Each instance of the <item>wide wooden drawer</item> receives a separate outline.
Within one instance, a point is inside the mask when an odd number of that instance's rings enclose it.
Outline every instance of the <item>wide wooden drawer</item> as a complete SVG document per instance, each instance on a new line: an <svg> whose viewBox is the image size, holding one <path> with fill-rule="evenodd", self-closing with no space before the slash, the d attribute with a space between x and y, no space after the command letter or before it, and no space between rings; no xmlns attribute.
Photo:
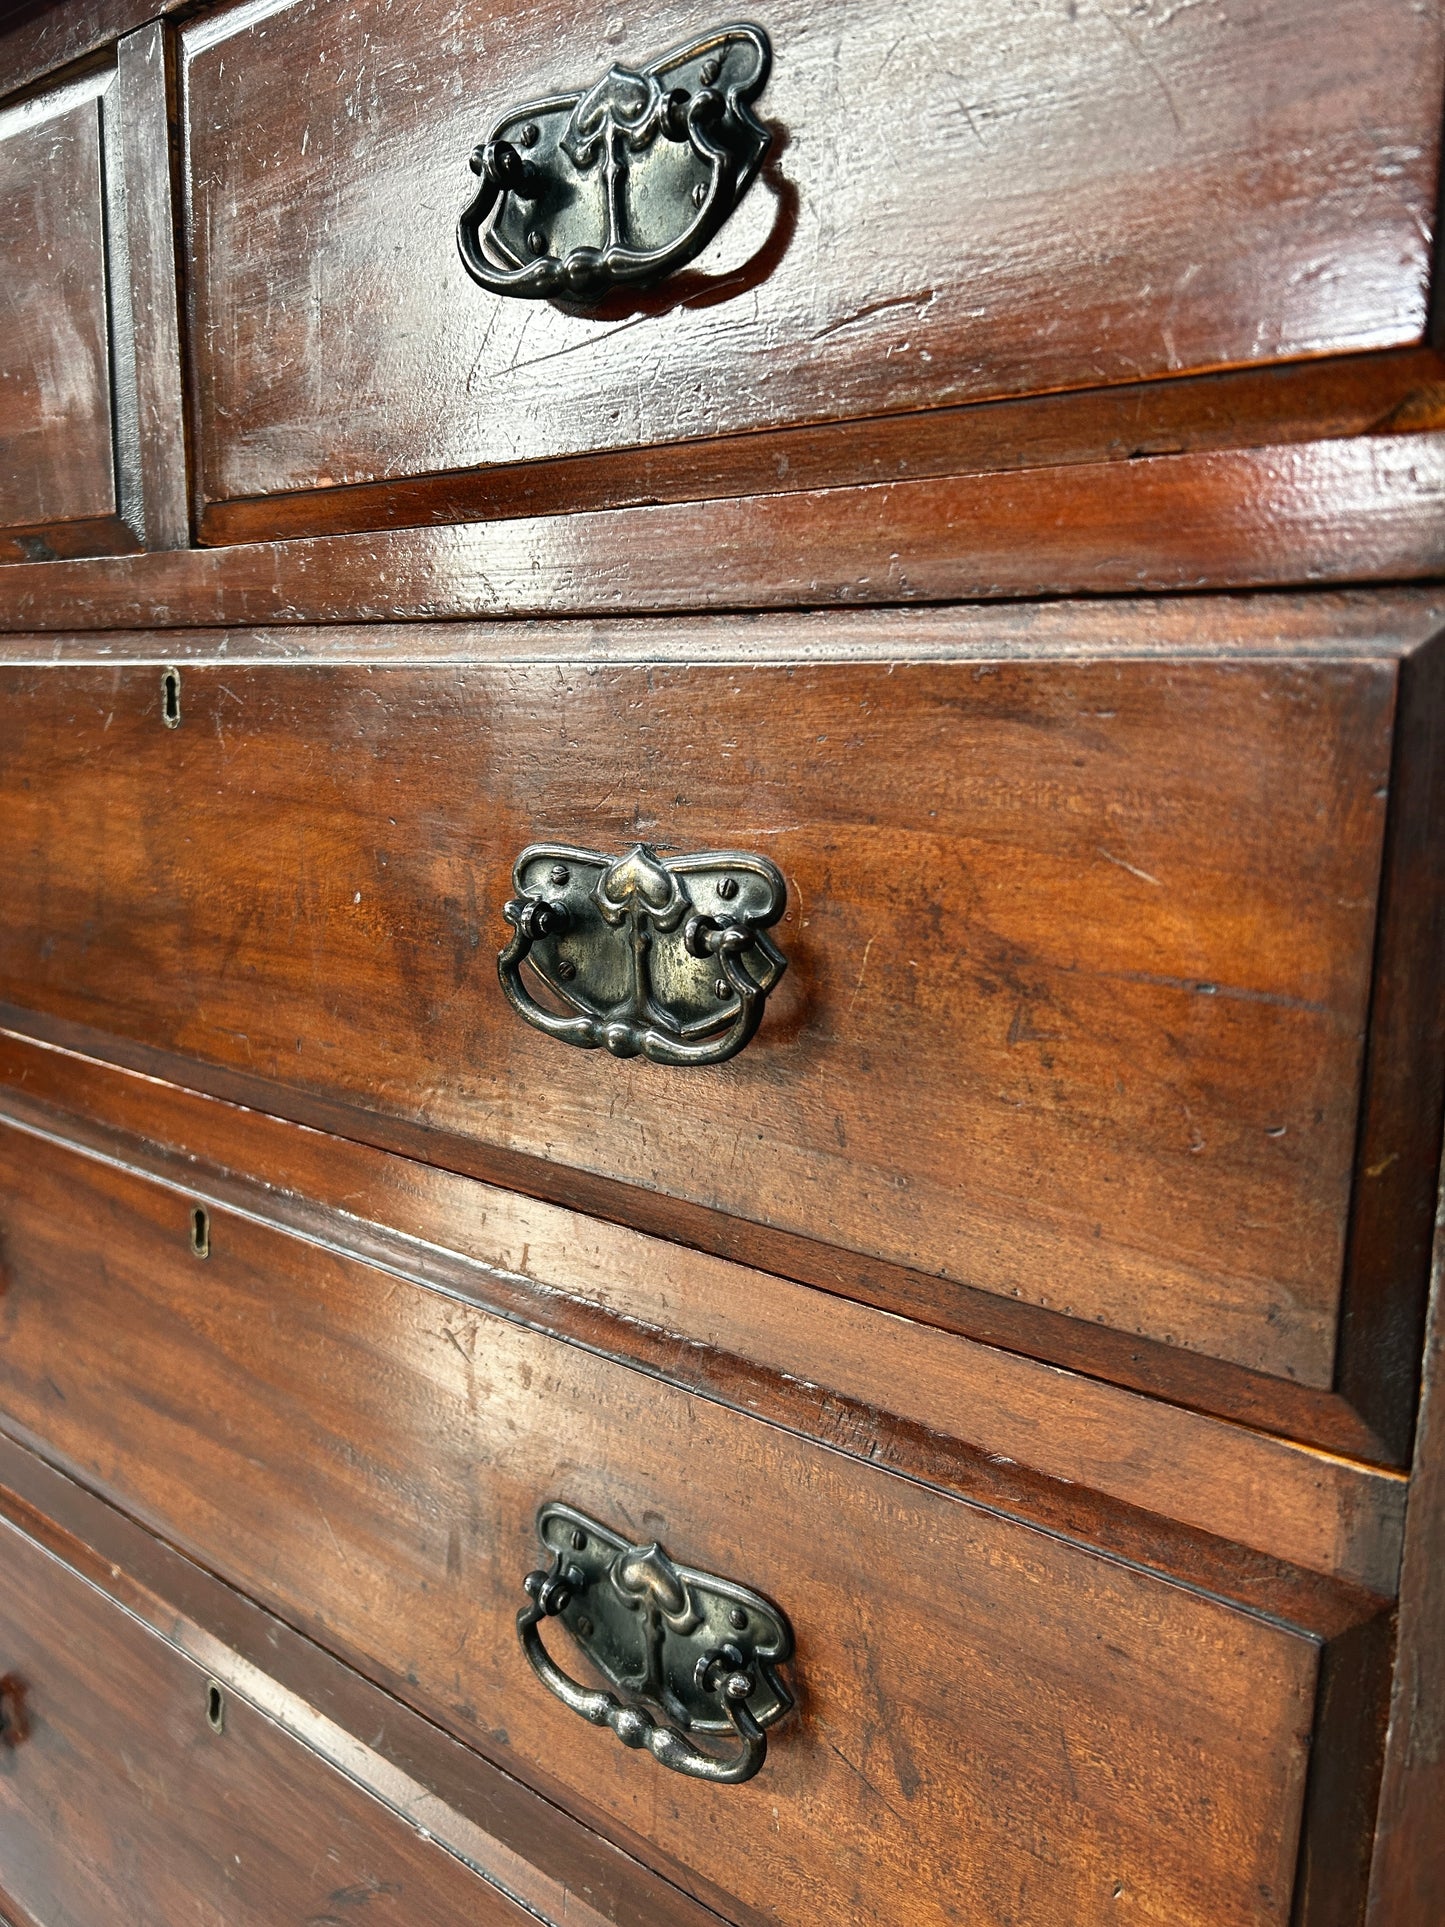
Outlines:
<svg viewBox="0 0 1445 1927"><path fill-rule="evenodd" d="M630 1187L600 1209L961 1329L987 1304L1038 1315L1020 1342L1050 1354L1080 1328L1325 1393L1343 1377L1342 1304L1369 1213L1347 1252L1376 941L1396 946L1389 978L1400 1009L1429 974L1429 949L1397 934L1430 897L1427 877L1376 932L1401 666L1387 646L1285 659L1020 660L729 665L533 663L59 667L0 671L1 1000L16 1022L232 1096L598 1209L593 1173ZM679 851L733 848L773 859L786 877L790 908L774 932L790 963L750 1044L729 1063L688 1070L568 1048L522 1023L497 982L515 857L539 838L622 854L640 837ZM1409 1416L1410 1323L1425 1276L1392 1251L1358 1316L1406 1336L1369 1350L1376 1413ZM1429 1145L1402 1143L1398 1105L1368 1147L1402 1226ZM1439 1084L1423 1018L1408 1042L1410 1089ZM1390 1049L1371 1059L1370 1103L1393 1105Z"/></svg>
<svg viewBox="0 0 1445 1927"><path fill-rule="evenodd" d="M520 1927L541 1917L513 1903L314 1754L3 1517L0 1529L0 1905L19 1927L108 1927L122 1920L149 1927L279 1927L279 1923L330 1922L363 1908L368 1919L412 1927Z"/></svg>
<svg viewBox="0 0 1445 1927"><path fill-rule="evenodd" d="M218 9L182 29L199 493L209 507L307 491L322 528L336 487L1002 396L1421 340L1426 324L1442 92L1439 20L1412 0L1272 0L1267 6L1107 8L929 1L903 16L884 0L779 0L765 20L775 58L758 110L775 132L771 159L718 238L695 264L651 292L614 294L599 310L500 296L472 285L458 258L457 221L476 189L468 157L509 107L597 82L615 63L636 68L720 23L671 4L619 17L609 4L455 7L442 0L295 0ZM286 527L306 527L306 505L290 503Z"/></svg>
<svg viewBox="0 0 1445 1927"><path fill-rule="evenodd" d="M1157 1927L1230 1927L1354 1920L1386 1653L1379 1604L1288 1586L1248 1609L1192 1576L1188 1584L850 1457L606 1357L491 1315L483 1302L371 1269L321 1235L307 1241L216 1209L198 1223L189 1197L8 1128L0 1132L7 1284L0 1335L0 1407L6 1422L168 1539L709 1898L730 1916L800 1927L819 1918L888 1927L1005 1920L1023 1903L1029 1920L1115 1924L1121 1904ZM785 1670L796 1701L755 1780L721 1787L669 1772L581 1722L535 1680L517 1643L523 1574L540 1562L533 1515L548 1500L567 1502L632 1541L659 1539L673 1558L759 1591L791 1617L797 1656ZM586 1669L555 1625L548 1642L576 1674Z"/></svg>

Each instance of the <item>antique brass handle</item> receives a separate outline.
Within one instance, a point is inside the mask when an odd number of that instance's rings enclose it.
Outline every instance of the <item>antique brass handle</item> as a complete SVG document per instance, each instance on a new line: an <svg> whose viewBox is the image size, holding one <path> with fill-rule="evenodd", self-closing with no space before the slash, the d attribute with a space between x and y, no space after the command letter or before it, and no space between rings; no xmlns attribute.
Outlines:
<svg viewBox="0 0 1445 1927"><path fill-rule="evenodd" d="M766 998L786 968L786 961L765 933L782 914L787 899L783 877L767 858L728 852L665 857L641 843L619 859L567 845L538 844L523 850L514 867L515 896L503 909L514 934L499 956L499 975L506 997L530 1025L564 1042L625 1057L641 1055L661 1064L692 1066L723 1062L741 1050L758 1028ZM521 974L525 962L571 1014L552 1011L533 998Z"/></svg>
<svg viewBox="0 0 1445 1927"><path fill-rule="evenodd" d="M755 1776L767 1756L766 1732L793 1704L773 1669L792 1655L792 1632L780 1609L738 1584L674 1564L658 1544L634 1545L571 1507L551 1502L540 1510L536 1527L551 1568L529 1573L524 1581L529 1603L518 1612L517 1627L523 1650L539 1678L558 1699L592 1724L608 1727L627 1748L645 1749L670 1770L721 1784L738 1784ZM592 1664L618 1692L583 1686L558 1666L547 1651L538 1628L548 1618L560 1618ZM726 1756L702 1750L686 1736L690 1733L734 1735L742 1746Z"/></svg>
<svg viewBox="0 0 1445 1927"><path fill-rule="evenodd" d="M772 53L767 35L755 25L721 27L634 70L616 64L590 88L562 92L508 109L470 158L481 185L459 220L458 245L466 270L480 285L499 295L595 302L618 286L651 286L695 257L716 234L757 174L772 137L750 111L768 76Z"/></svg>

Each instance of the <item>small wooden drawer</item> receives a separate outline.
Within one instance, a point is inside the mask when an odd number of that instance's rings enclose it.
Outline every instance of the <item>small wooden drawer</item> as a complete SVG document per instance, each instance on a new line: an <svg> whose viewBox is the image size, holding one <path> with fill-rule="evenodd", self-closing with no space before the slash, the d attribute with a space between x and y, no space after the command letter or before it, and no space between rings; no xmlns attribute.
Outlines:
<svg viewBox="0 0 1445 1927"><path fill-rule="evenodd" d="M5 1127L0 1133L7 1281L0 1332L0 1405L10 1426L195 1558L733 1917L797 1927L822 1919L902 1927L1009 1918L1025 1892L1030 1920L1116 1927L1122 1906L1159 1927L1305 1927L1355 1920L1376 1768L1373 1744L1389 1660L1384 1605L1325 1583L1261 1588L1257 1561L1243 1603L1195 1570L1184 1584L1169 1575L1165 1538L1153 1569L822 1446L593 1351L528 1329L466 1299L360 1263L318 1227L308 1242L241 1214L211 1210L199 1233L188 1196ZM671 1558L760 1593L790 1617L797 1651L781 1671L794 1700L754 1780L722 1787L670 1771L583 1723L534 1677L517 1642L524 1574L543 1563L533 1522L541 1502L564 1501L632 1543L660 1541ZM585 1663L555 1622L545 1637L559 1662L586 1678ZM271 1789L264 1805L302 1826L305 1808ZM199 1713L188 1683L176 1718Z"/></svg>
<svg viewBox="0 0 1445 1927"><path fill-rule="evenodd" d="M287 494L282 531L329 527L335 490L492 465L676 443L777 427L1421 341L1426 325L1442 93L1439 39L1430 10L1407 0L1276 0L1267 8L1109 8L931 0L902 14L885 0L779 0L766 14L774 65L757 109L774 134L761 175L703 256L652 290L614 293L598 308L497 295L472 285L458 257L457 221L476 190L468 157L510 108L598 82L616 62L635 69L721 24L707 12L667 5L619 16L611 2L457 9L445 0L296 0L202 14L182 30L199 486L212 539L264 532L266 517L236 520L245 503ZM457 517L437 499L381 502L372 521Z"/></svg>
<svg viewBox="0 0 1445 1927"><path fill-rule="evenodd" d="M300 1118L556 1197L941 1323L1063 1359L1088 1342L1090 1369L1128 1371L1135 1356L1210 1360L1260 1386L1347 1397L1370 1423L1350 1440L1380 1451L1407 1426L1433 1191L1430 1026L1429 875L1379 905L1392 792L1391 848L1426 836L1399 694L1420 664L1387 635L1257 657L969 658L964 644L980 618L960 616L958 660L719 665L577 661L86 667L0 670L5 752L0 760L0 997L15 1024ZM516 856L539 839L623 856L640 838L682 852L733 847L781 867L789 908L772 932L789 963L752 1042L728 1063L683 1069L568 1047L523 1023L497 982ZM1393 1036L1367 1059L1376 942L1392 955ZM692 634L683 623L658 640L681 656ZM1373 1172L1352 1222L1359 1155ZM804 633L780 621L760 646ZM1317 1424L1292 1407L1280 1429Z"/></svg>
<svg viewBox="0 0 1445 1927"><path fill-rule="evenodd" d="M243 1927L337 1920L362 1907L368 1919L408 1927L526 1927L541 1917L511 1901L370 1796L4 1518L0 1530L0 1908L20 1927L106 1927L125 1919L157 1927L190 1927L199 1920Z"/></svg>

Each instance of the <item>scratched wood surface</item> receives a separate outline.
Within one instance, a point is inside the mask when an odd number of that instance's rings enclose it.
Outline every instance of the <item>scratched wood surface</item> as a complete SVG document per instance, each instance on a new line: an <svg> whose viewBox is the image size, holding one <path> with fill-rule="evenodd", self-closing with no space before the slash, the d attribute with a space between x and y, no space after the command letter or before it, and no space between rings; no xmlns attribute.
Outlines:
<svg viewBox="0 0 1445 1927"><path fill-rule="evenodd" d="M97 560L19 564L5 576L0 627L11 632L262 623L396 622L405 620L914 603L1069 594L1122 596L1161 591L1438 580L1445 571L1445 434L1430 430L1235 450L1217 450L835 488L361 534L329 536Z"/></svg>
<svg viewBox="0 0 1445 1927"><path fill-rule="evenodd" d="M529 1908L548 1927L718 1927L716 1914L529 1789L219 1579L163 1543L105 1501L0 1431L0 1514L218 1682L303 1743L316 1759L337 1768L389 1810L418 1826ZM335 1914L308 1922L308 1927L338 1927Z"/></svg>
<svg viewBox="0 0 1445 1927"><path fill-rule="evenodd" d="M6 1208L11 1422L161 1535L648 1859L694 1875L777 1927L831 1918L916 1927L1008 1918L1023 1888L1031 1918L1113 1924L1122 1898L1153 1927L1234 1927L1290 1921L1309 1758L1344 1756L1365 1786L1385 1681L1375 1608L1326 1637L1235 1606L852 1458L460 1301L222 1210L210 1213L208 1258L191 1254L191 1201L126 1174L14 1142L29 1174ZM536 1563L533 1512L553 1496L665 1546L675 1557L759 1588L789 1612L797 1638L797 1709L754 1783L724 1790L673 1776L580 1722L533 1679L513 1630L523 1575ZM1363 1638L1370 1658L1348 1703L1317 1702L1321 1661Z"/></svg>
<svg viewBox="0 0 1445 1927"><path fill-rule="evenodd" d="M100 129L101 96L109 78L102 74L0 113L0 481L0 560L134 546L116 517L107 321L105 220Z"/></svg>
<svg viewBox="0 0 1445 1927"><path fill-rule="evenodd" d="M455 221L474 189L467 156L500 110L658 53L698 31L697 10L676 0L642 11L586 4L483 9L449 0L294 0L290 5L222 9L183 28L197 445L202 499L221 500L734 431L1420 340L1426 316L1441 101L1442 31L1437 12L1405 0L1274 0L1271 5L1018 8L1011 0L928 0L905 15L877 0L777 0L766 21L777 55L761 109L778 130L773 159L710 251L661 290L587 316L485 294L468 280L456 254Z"/></svg>
<svg viewBox="0 0 1445 1927"><path fill-rule="evenodd" d="M58 1410L47 1390L72 1374L109 1376L109 1329L83 1359L48 1281L65 1272L49 1214L68 1185L93 1185L95 1163L162 1183L197 1208L258 1218L412 1284L425 1286L662 1376L686 1390L772 1420L835 1450L894 1469L1321 1632L1337 1625L1325 1600L1343 1588L1390 1598L1399 1573L1405 1492L1402 1474L1258 1430L1148 1397L794 1283L459 1175L0 1033L0 1171L7 1192L0 1215L10 1257L10 1299L0 1352L0 1408L58 1449L83 1458L94 1448L83 1406Z"/></svg>
<svg viewBox="0 0 1445 1927"><path fill-rule="evenodd" d="M367 1919L411 1927L524 1927L538 1916L514 1904L231 1691L224 1692L219 1733L208 1721L209 1674L4 1520L0 1520L0 1664L23 1711L23 1738L0 1737L0 1902L17 1912L22 1927L105 1927L124 1918L170 1927L204 1921L235 1927L277 1927L277 1922L331 1922L362 1909Z"/></svg>
<svg viewBox="0 0 1445 1927"><path fill-rule="evenodd" d="M0 999L262 1077L351 1107L531 1154L912 1267L936 1278L935 1315L948 1322L949 1280L1312 1385L1331 1384L1392 738L1395 665L1347 659L1303 664L1141 661L663 669L554 665L444 669L185 667L178 729L162 727L162 677L153 669L6 670ZM515 855L539 838L619 852L641 837L680 849L735 847L770 855L787 874L791 906L779 937L792 962L755 1042L730 1064L693 1075L568 1049L529 1030L504 1001L494 972Z"/></svg>

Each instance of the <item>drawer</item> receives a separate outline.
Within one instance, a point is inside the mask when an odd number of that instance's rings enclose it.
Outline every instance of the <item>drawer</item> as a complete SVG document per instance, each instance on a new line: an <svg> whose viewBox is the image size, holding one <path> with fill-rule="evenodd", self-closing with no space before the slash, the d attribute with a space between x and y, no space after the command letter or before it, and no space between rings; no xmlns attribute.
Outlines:
<svg viewBox="0 0 1445 1927"><path fill-rule="evenodd" d="M113 548L126 531L114 527L117 515L107 304L106 231L102 168L101 105L112 75L100 74L0 113L0 203L6 214L0 233L0 560L35 559Z"/></svg>
<svg viewBox="0 0 1445 1927"><path fill-rule="evenodd" d="M446 0L293 0L213 10L181 29L199 492L209 510L287 493L285 529L326 528L334 489L837 419L1421 341L1426 323L1442 92L1439 23L1413 0L1272 0L1268 6L1099 8L929 1L903 18L882 0L778 0L765 19L774 60L757 109L773 135L761 172L707 250L656 288L615 290L595 306L498 294L473 284L458 258L457 222L478 188L468 158L509 109L645 66L718 24L692 9L545 4L458 9ZM383 502L370 525L458 513ZM582 170L560 176L563 201L592 193ZM537 154L554 148L546 115Z"/></svg>
<svg viewBox="0 0 1445 1927"><path fill-rule="evenodd" d="M1347 1363L1341 1320L1400 663L1353 649L1335 659L776 664L225 665L8 669L1 672L0 843L6 874L0 994L15 1024L59 1036L289 1115L597 1209L595 1176L624 1184L602 1211L960 1329L994 1305L1037 1317L1022 1337L1050 1354L1080 1328L1327 1394ZM571 1048L522 1022L497 981L516 856L539 840L624 855L640 837L680 852L732 848L780 866L789 907L772 931L788 963L752 1042L728 1062L690 1069ZM1380 1286L1374 1311L1406 1322L1422 1283L1399 1262ZM1430 955L1418 944L1397 958L1392 982L1406 1002ZM1412 1081L1439 1079L1414 1032ZM1408 1358L1380 1398L1408 1404Z"/></svg>
<svg viewBox="0 0 1445 1927"><path fill-rule="evenodd" d="M304 1242L244 1215L211 1210L198 1241L191 1198L7 1128L0 1135L7 1285L0 1328L0 1409L6 1422L179 1547L735 1917L797 1927L821 1918L891 1927L1009 1919L1115 1924L1122 1903L1156 1927L1232 1927L1355 1920L1385 1655L1380 1605L1276 1591L1249 1608L1190 1584L819 1445L603 1356L491 1315L484 1305L361 1264L323 1230ZM542 1501L563 1501L631 1543L659 1540L671 1558L759 1593L790 1617L797 1651L781 1672L795 1700L754 1779L721 1787L671 1771L585 1724L536 1680L517 1644L523 1576L541 1560L533 1520ZM585 1679L587 1664L555 1623L546 1635L555 1657Z"/></svg>
<svg viewBox="0 0 1445 1927"><path fill-rule="evenodd" d="M105 1927L127 1918L159 1927L205 1922L237 1927L329 1922L364 1907L368 1919L417 1927L521 1927L541 1917L512 1903L242 1699L5 1519L0 1521L0 1828L0 1906L22 1927Z"/></svg>

